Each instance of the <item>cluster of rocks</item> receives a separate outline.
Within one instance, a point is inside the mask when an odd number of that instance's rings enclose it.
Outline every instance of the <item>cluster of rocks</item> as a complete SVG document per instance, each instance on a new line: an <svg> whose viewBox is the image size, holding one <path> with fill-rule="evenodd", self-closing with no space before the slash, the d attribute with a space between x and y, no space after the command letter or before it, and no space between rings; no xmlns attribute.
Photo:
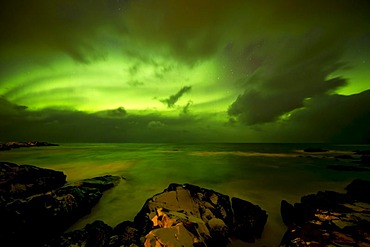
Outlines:
<svg viewBox="0 0 370 247"><path fill-rule="evenodd" d="M96 243L88 246L144 246L148 247L163 246L226 246L232 237L248 242L254 242L256 238L260 238L267 220L267 213L256 205L238 198L231 199L227 196L217 192L189 184L170 184L167 189L147 200L143 207L136 216L133 222L125 221L117 225L114 229L100 221L96 221L83 229L63 234L49 246L77 246L83 243Z"/></svg>
<svg viewBox="0 0 370 247"><path fill-rule="evenodd" d="M340 171L370 171L370 150L353 150L352 155L348 154L337 155L333 157L337 162L346 161L343 165L343 163L332 164L327 166L328 170L329 169ZM329 151L330 150L319 148L307 148L302 151L309 153L325 153Z"/></svg>
<svg viewBox="0 0 370 247"><path fill-rule="evenodd" d="M67 229L80 218L89 213L91 209L99 200L104 190L112 187L120 181L120 177L112 176L97 177L93 179L85 180L72 184L66 183L66 175L62 172L37 167L29 165L18 165L7 162L0 162L0 243L5 246L38 246L58 236Z"/></svg>
<svg viewBox="0 0 370 247"><path fill-rule="evenodd" d="M341 193L330 191L319 192L311 195L303 196L300 203L290 204L284 200L281 203L281 210L282 220L288 228L281 242L280 246L284 247L301 246L370 246L370 181L356 179L346 187L347 193Z"/></svg>
<svg viewBox="0 0 370 247"><path fill-rule="evenodd" d="M36 141L28 141L26 142L12 142L0 143L0 151L10 150L15 148L28 147L45 146L58 146L58 144L54 144L46 142Z"/></svg>
<svg viewBox="0 0 370 247"><path fill-rule="evenodd" d="M268 217L266 211L262 210L259 206L238 198L231 198L215 191L188 184L171 184L162 192L147 200L133 221L123 221L113 228L101 221L96 221L79 230L65 233L68 228L81 217L89 213L91 209L99 200L103 192L117 184L121 177L108 175L67 184L65 173L28 165L18 165L7 162L0 162L0 244L7 246L109 246L113 247L124 246L143 246L147 247L164 246L226 246L233 238L252 243L261 236ZM356 179L346 187L347 193L327 191L301 197L301 202L293 205L284 200L281 203L281 214L287 230L279 246L370 246L370 181Z"/></svg>
<svg viewBox="0 0 370 247"><path fill-rule="evenodd" d="M89 213L92 207L99 201L103 191L112 187L119 182L120 177L108 175L84 180L70 184L66 183L66 175L62 172L40 168L29 165L19 165L7 162L0 162L0 242L13 246L142 246L226 246L233 237L249 242L254 242L256 238L260 238L267 220L267 213L256 205L238 198L231 198L215 191L188 184L171 184L163 192L148 199L133 221L124 221L113 228L100 221L96 221L88 225L83 229L63 234L63 232L81 217Z"/></svg>

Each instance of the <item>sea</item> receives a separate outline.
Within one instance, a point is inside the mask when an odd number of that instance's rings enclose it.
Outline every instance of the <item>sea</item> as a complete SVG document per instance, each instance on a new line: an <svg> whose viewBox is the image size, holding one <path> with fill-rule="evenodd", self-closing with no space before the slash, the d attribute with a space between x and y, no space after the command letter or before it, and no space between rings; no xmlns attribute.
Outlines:
<svg viewBox="0 0 370 247"><path fill-rule="evenodd" d="M283 199L291 203L299 202L302 196L325 190L345 192L344 188L355 178L370 179L370 171L339 171L327 169L327 165L352 164L354 160L336 159L338 155L353 155L353 150L370 150L370 145L309 144L223 143L204 144L114 143L60 143L59 146L23 148L0 152L0 161L12 162L18 164L27 164L62 171L66 174L68 182L110 174L121 176L121 182L115 187L105 192L99 202L92 210L91 214L84 217L74 224L69 230L79 229L96 220L101 220L113 227L124 220L132 220L142 207L147 199L167 188L170 183L187 183L214 190L231 197L237 197L251 202L258 205L268 213L268 219L262 237L252 244L245 243L237 240L231 241L230 246L278 246L286 228L281 219L280 212L280 204ZM329 149L329 151L321 153L307 153L302 150L309 147Z"/></svg>

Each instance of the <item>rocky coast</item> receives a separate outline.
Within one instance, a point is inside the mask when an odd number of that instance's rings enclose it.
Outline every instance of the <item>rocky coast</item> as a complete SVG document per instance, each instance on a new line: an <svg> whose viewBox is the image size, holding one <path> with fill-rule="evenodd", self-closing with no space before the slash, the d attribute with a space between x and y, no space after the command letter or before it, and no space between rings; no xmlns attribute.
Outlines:
<svg viewBox="0 0 370 247"><path fill-rule="evenodd" d="M28 165L20 165L8 162L0 162L0 246L7 246L154 246L227 246L236 240L248 243L253 243L262 236L267 239L269 232L264 230L268 217L268 212L254 203L235 197L231 197L208 188L204 188L191 184L182 184L170 183L163 191L152 196L137 211L136 217L132 221L122 218L117 225L109 225L100 220L94 221L77 230L67 231L76 221L89 214L94 206L98 204L103 194L112 189L122 181L121 186L125 186L125 178L108 174L91 178L68 181L64 172ZM299 202L289 202L281 198L281 219L286 226L286 231L280 242L279 246L370 246L370 181L355 179L346 186L346 194L333 191L320 191L315 194L303 195ZM368 167L368 153L356 150L353 155L329 156L333 161L353 167ZM322 150L308 150L309 155L330 155L330 151Z"/></svg>

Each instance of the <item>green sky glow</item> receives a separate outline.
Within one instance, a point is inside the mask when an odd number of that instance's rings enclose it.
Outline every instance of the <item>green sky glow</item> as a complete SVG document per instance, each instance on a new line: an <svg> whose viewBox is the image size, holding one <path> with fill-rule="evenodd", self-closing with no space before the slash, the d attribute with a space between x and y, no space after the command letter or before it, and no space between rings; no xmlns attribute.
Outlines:
<svg viewBox="0 0 370 247"><path fill-rule="evenodd" d="M0 140L34 138L69 141L59 137L58 131L66 133L71 130L65 119L69 119L78 129L87 130L87 134L73 135L72 141L101 141L100 133L92 130L106 128L106 134L126 128L113 138L104 141L239 141L243 142L314 141L366 142L370 140L369 130L364 123L370 119L370 110L364 110L370 89L370 49L367 44L370 40L370 3L362 0L296 1L284 0L263 2L233 1L159 1L108 0L80 1L69 0L64 2L34 0L25 2L16 0L5 4L0 13L1 29L4 34L0 44L0 93L3 103L1 108L4 121L0 127L13 130L0 135ZM316 124L316 122L335 121L340 125L325 135L320 129L328 123ZM17 131L22 122L31 126L28 133ZM336 108L334 116L330 109L340 103L342 107ZM355 133L350 133L358 124L361 128ZM349 119L339 117L345 113Z"/></svg>

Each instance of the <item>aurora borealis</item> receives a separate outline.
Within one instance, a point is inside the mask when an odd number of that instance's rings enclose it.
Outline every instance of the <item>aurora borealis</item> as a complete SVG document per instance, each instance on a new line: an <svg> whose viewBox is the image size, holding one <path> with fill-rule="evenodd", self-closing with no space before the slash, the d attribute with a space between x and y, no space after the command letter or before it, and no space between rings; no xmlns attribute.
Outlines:
<svg viewBox="0 0 370 247"><path fill-rule="evenodd" d="M139 0L29 0L13 0L2 3L0 10L0 25L2 37L0 41L0 141L37 139L59 142L335 142L370 143L370 2L365 0L301 0L253 1Z"/></svg>

